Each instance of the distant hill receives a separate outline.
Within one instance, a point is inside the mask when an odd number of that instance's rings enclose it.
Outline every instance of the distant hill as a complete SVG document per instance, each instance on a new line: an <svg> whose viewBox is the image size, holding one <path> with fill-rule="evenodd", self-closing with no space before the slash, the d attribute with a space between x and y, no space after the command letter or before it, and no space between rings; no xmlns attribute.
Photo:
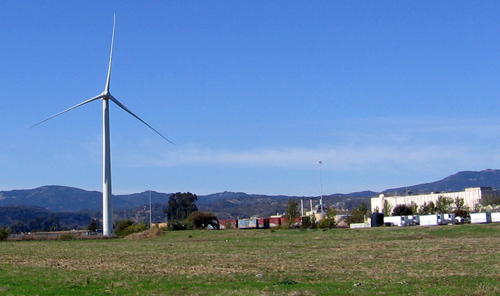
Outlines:
<svg viewBox="0 0 500 296"><path fill-rule="evenodd" d="M15 205L23 205L39 207L57 212L76 212L86 209L96 211L102 211L102 193L97 191L88 191L76 188L63 186L43 186L39 188L24 190L0 191L0 206ZM149 191L125 195L113 195L113 205L115 209L123 209L137 207L145 204L149 204ZM170 194L151 191L151 198L153 203L165 203L168 199Z"/></svg>
<svg viewBox="0 0 500 296"><path fill-rule="evenodd" d="M102 210L102 193L97 191L88 191L76 188L61 186L44 186L34 189L22 190L0 191L0 207L19 205L33 207L54 212L61 212L86 213L94 217ZM213 213L220 218L226 218L249 217L254 215L267 216L284 212L289 199L304 199L304 208L308 211L310 206L309 199L314 199L314 206L318 203L319 196L305 197L278 195L269 195L249 194L241 192L226 192L207 195L198 195L197 205L200 210ZM500 188L500 170L493 170L489 169L477 172L469 171L460 172L435 182L398 188L388 189L382 192L387 195L405 194L408 189L415 193L426 193L440 191L460 191L468 187L486 186ZM114 219L132 219L138 221L149 221L149 190L139 193L113 196ZM337 208L348 210L362 203L369 203L371 197L376 196L378 192L367 191L344 194L337 193L323 196L324 205L333 205ZM163 213L171 193L163 193L151 191L154 221L163 221L165 217Z"/></svg>
<svg viewBox="0 0 500 296"><path fill-rule="evenodd" d="M314 199L313 206L317 205L319 200L319 196L309 197L283 196L249 195L247 194L225 192L222 198L216 199L213 203L207 204L199 204L198 207L201 211L211 212L220 218L247 218L252 216L267 217L272 215L284 213L288 203L289 199L293 199L298 200L303 199L305 211L310 211L310 205L309 199ZM357 193L327 195L323 196L323 201L325 205L332 205L339 209L350 209L362 203L369 203L370 198L376 195L376 192L366 191Z"/></svg>
<svg viewBox="0 0 500 296"><path fill-rule="evenodd" d="M0 191L0 206L15 205L24 205L44 208L54 211L65 212L63 211L72 212L84 209L90 209L99 210L102 206L102 193L95 191L87 191L71 187L57 186L45 186L34 189L24 190Z"/></svg>
<svg viewBox="0 0 500 296"><path fill-rule="evenodd" d="M438 181L429 183L404 187L388 189L381 193L389 195L404 195L407 190L411 190L414 194L423 194L433 192L449 192L460 191L470 187L487 187L500 188L500 170L486 169L488 170L476 171L462 171Z"/></svg>
<svg viewBox="0 0 500 296"><path fill-rule="evenodd" d="M47 231L66 229L80 229L88 227L93 218L98 218L101 214L97 212L80 212L76 213L62 212L55 212L38 207L9 205L9 206L0 207L0 227L10 227L14 233L25 232L36 230Z"/></svg>
<svg viewBox="0 0 500 296"><path fill-rule="evenodd" d="M268 197L274 200L290 199L290 196L280 195L274 195L268 196L270 195L249 194L241 192L230 192L226 191L221 193L216 193L208 195L198 195L198 203L205 204L210 204L215 202L219 200L223 200L245 198L243 199L253 198Z"/></svg>
<svg viewBox="0 0 500 296"><path fill-rule="evenodd" d="M72 212L87 211L91 213L100 212L102 208L102 193L97 191L88 191L71 187L51 185L25 190L0 191L0 207L15 205L33 207L55 212ZM267 195L249 194L241 192L226 192L198 196L197 206L201 211L212 212L220 218L231 218L256 216L268 216L279 213L283 213L290 198L298 199L300 197L280 195ZM149 221L149 191L138 193L113 196L114 220L125 219L132 219L136 221ZM369 202L369 197L376 195L376 192L367 191L358 193L325 195L323 203L349 209L362 202ZM171 193L162 193L151 191L151 198L154 205L153 220L159 222L164 220L165 216L162 212L165 208ZM304 208L309 211L309 197L304 197ZM316 201L318 197L313 197Z"/></svg>
<svg viewBox="0 0 500 296"><path fill-rule="evenodd" d="M262 195L234 194L230 194L226 192L223 198L216 199L211 203L199 203L198 206L199 210L213 213L220 218L246 218L253 216L267 217L274 214L283 212L288 201L288 197L279 196L279 198Z"/></svg>

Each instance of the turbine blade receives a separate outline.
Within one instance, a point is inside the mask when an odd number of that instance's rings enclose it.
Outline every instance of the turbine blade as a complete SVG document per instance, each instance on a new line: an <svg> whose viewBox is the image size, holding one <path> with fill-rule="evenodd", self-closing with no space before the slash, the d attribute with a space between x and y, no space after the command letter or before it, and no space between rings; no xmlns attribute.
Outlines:
<svg viewBox="0 0 500 296"><path fill-rule="evenodd" d="M116 16L114 15L113 29L112 34L111 46L109 62L107 78L106 82L105 89L104 93L109 93L110 83L111 74L112 62L113 51L114 43L115 30Z"/></svg>
<svg viewBox="0 0 500 296"><path fill-rule="evenodd" d="M105 97L105 95L103 94L101 94L83 102L76 105L48 118L35 124L29 128L32 128L51 119L56 117L60 115L76 108L81 106L98 99Z"/></svg>
<svg viewBox="0 0 500 296"><path fill-rule="evenodd" d="M131 115L133 116L151 129L163 138L172 144L175 145L173 142L168 139L155 129L127 108L111 95L109 95L109 99L110 99L116 104Z"/></svg>

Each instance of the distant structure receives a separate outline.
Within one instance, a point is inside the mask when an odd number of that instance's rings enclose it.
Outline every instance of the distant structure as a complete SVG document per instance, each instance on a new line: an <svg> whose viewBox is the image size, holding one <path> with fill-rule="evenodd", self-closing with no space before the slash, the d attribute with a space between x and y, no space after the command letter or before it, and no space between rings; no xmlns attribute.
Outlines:
<svg viewBox="0 0 500 296"><path fill-rule="evenodd" d="M436 203L439 197L460 198L464 199L464 206L468 207L472 209L479 203L483 196L500 196L500 190L495 190L490 187L473 187L471 188L467 188L463 191L455 192L434 192L429 194L417 195L411 195L408 191L406 196L395 196L387 197L382 194L377 197L371 198L371 208L372 212L383 212L385 202L389 206L393 208L399 205L410 205L412 202L420 206L425 203L429 204L431 202Z"/></svg>

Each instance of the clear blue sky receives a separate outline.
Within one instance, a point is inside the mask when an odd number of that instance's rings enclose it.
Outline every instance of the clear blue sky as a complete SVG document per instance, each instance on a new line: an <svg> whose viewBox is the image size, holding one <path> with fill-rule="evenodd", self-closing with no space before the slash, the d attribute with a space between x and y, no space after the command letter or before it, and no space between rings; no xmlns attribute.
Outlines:
<svg viewBox="0 0 500 296"><path fill-rule="evenodd" d="M102 191L102 107L100 101L89 104L30 129L37 122L101 93L104 89L114 12L117 20L111 88L111 93L126 106L176 144L170 144L115 105L111 105L111 127L113 192L119 195L152 189L163 192L189 191L200 195L224 191L241 191L249 193L315 196L320 195L320 159L324 194L370 190L377 191L439 180L458 171L500 168L500 2L489 1L0 1L0 190L28 189L46 185L62 185Z"/></svg>

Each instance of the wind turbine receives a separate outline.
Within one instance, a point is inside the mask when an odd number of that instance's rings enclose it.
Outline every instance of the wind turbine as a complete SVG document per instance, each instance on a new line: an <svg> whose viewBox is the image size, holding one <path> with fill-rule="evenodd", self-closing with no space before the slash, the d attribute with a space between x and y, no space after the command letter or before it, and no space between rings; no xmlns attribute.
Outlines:
<svg viewBox="0 0 500 296"><path fill-rule="evenodd" d="M112 205L111 166L110 139L109 108L109 101L112 101L121 108L140 121L170 143L174 144L159 132L127 108L110 94L110 84L112 61L115 30L116 17L114 16L109 63L105 89L101 94L87 100L48 118L33 125L33 127L69 111L96 100L102 100L103 104L103 236L111 236L113 232Z"/></svg>

